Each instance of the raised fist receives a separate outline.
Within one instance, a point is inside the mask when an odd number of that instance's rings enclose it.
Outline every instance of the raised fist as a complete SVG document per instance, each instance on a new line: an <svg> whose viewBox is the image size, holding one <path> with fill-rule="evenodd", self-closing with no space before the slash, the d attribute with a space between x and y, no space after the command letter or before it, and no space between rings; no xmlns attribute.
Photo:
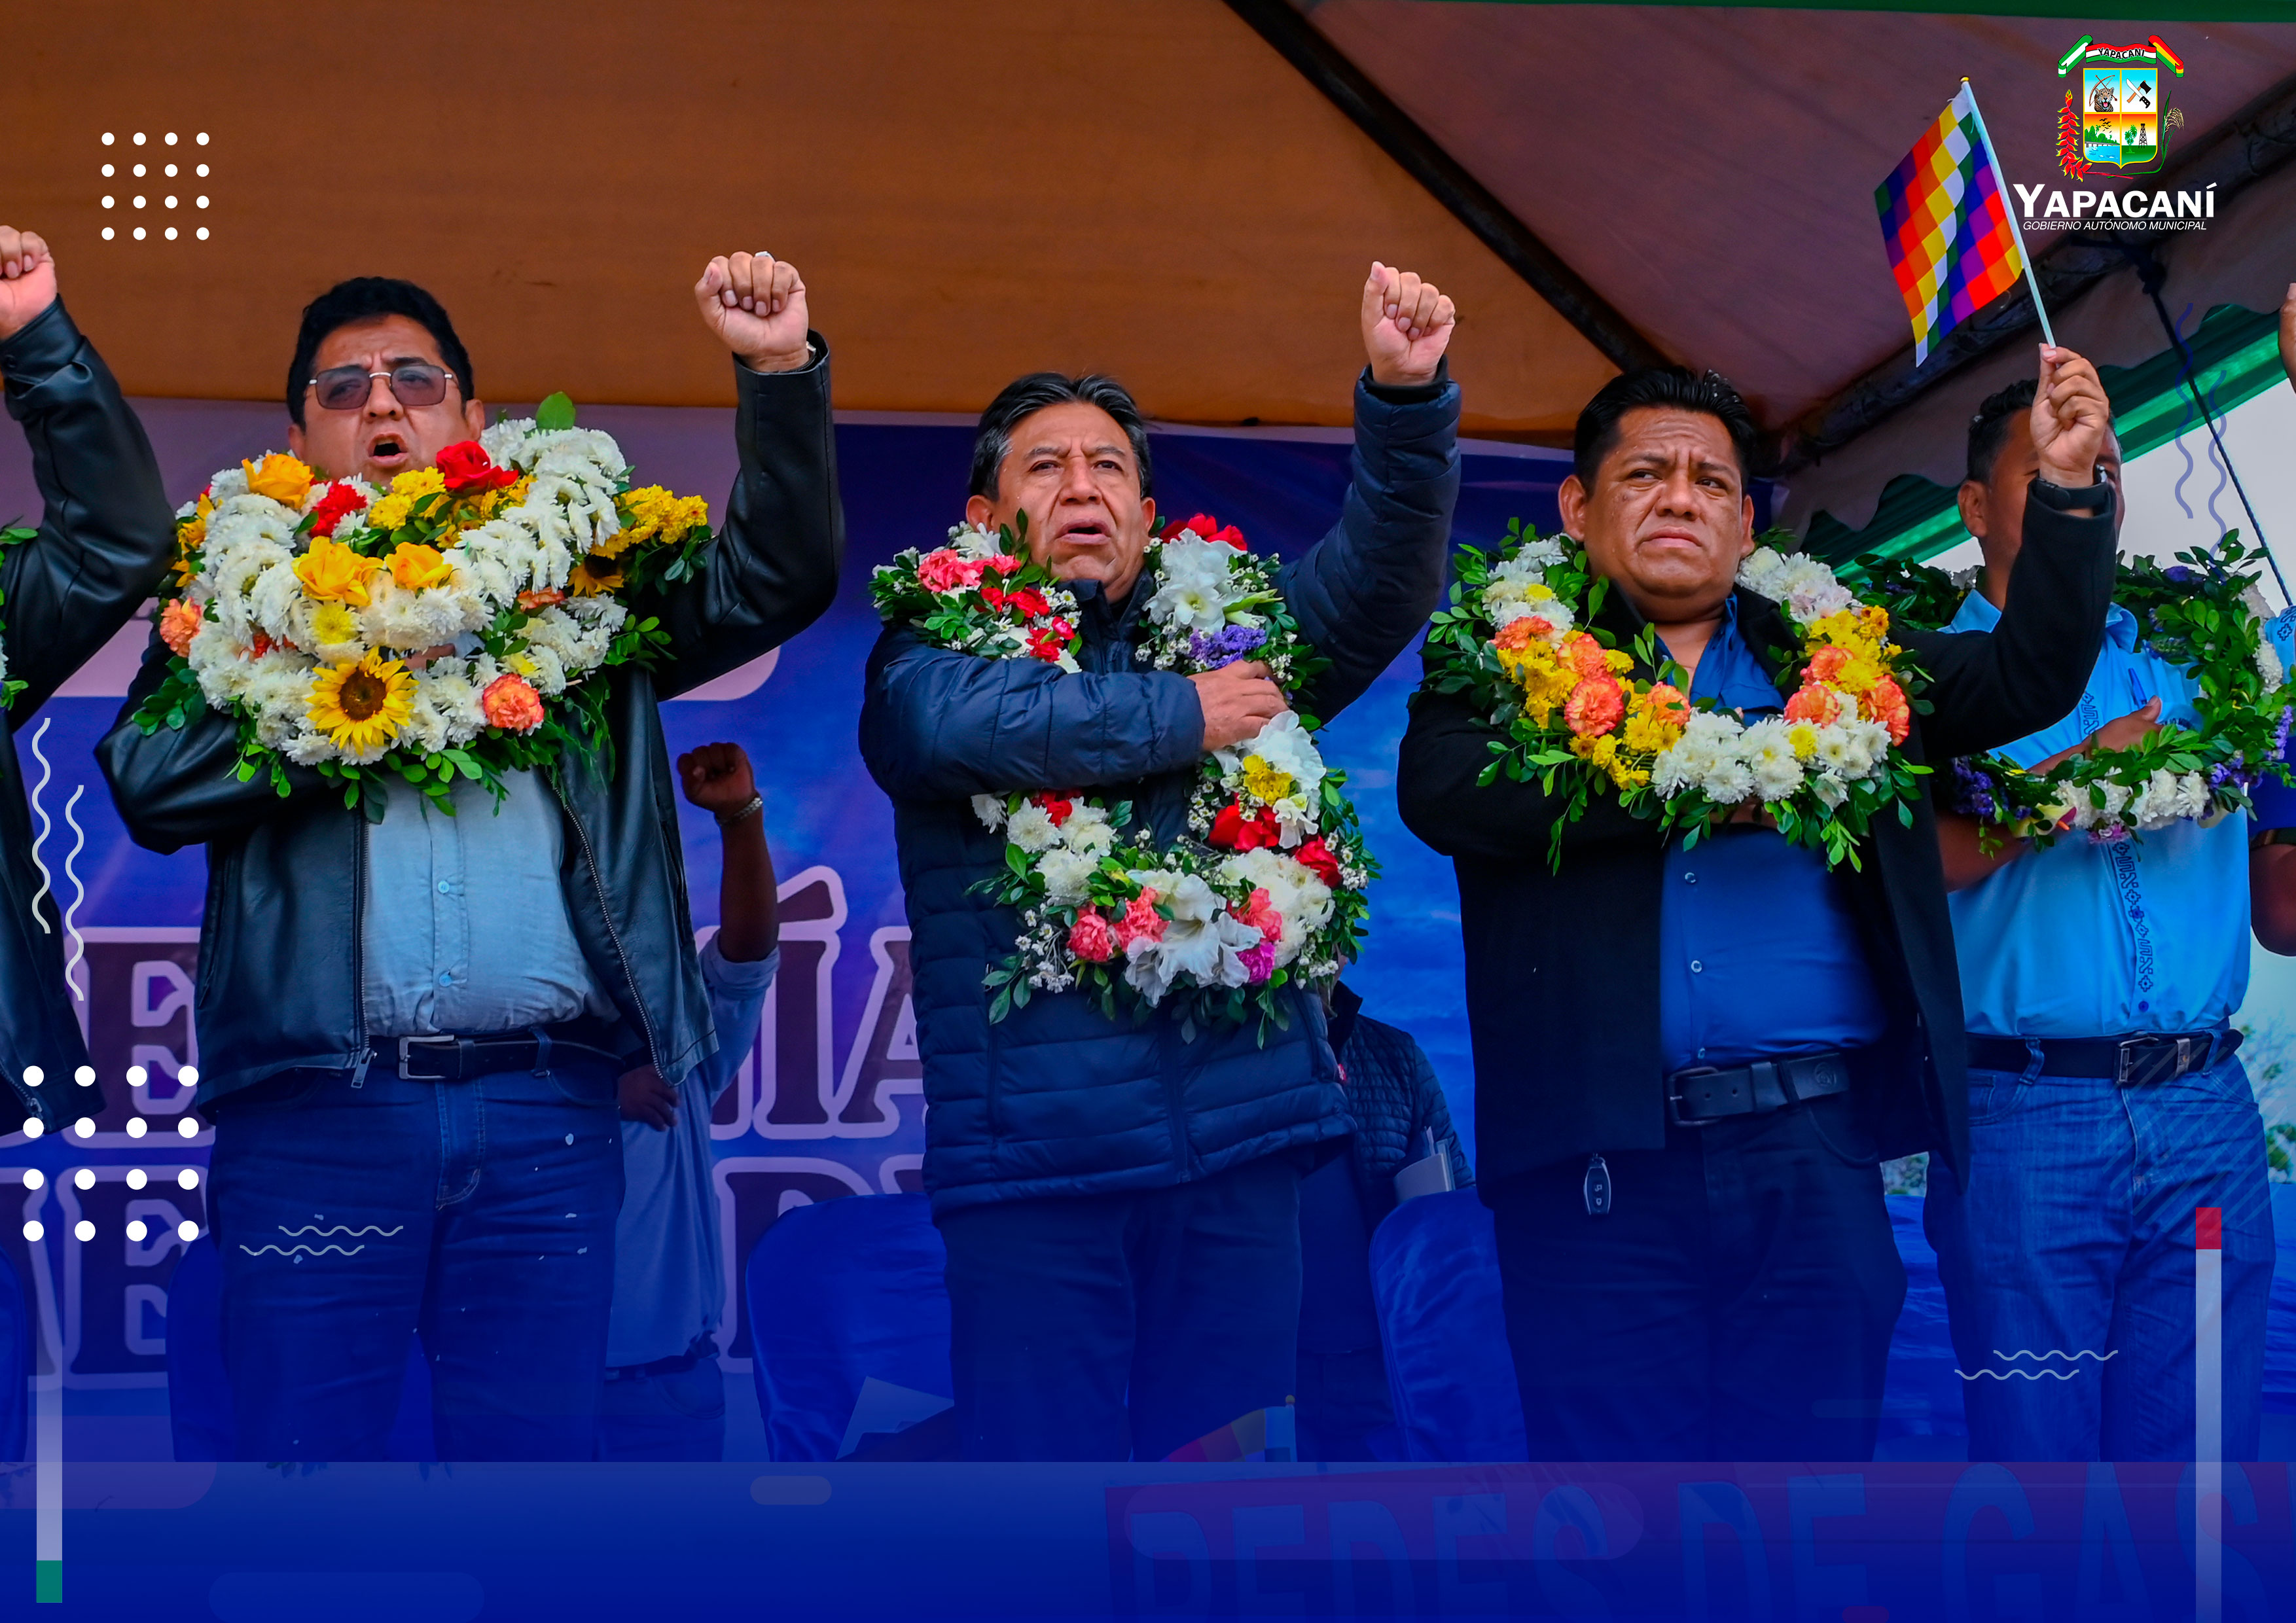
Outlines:
<svg viewBox="0 0 2296 1623"><path fill-rule="evenodd" d="M1432 381L1456 323L1454 302L1414 273L1398 271L1374 261L1363 291L1361 316L1364 340L1374 382L1391 387L1423 384Z"/></svg>
<svg viewBox="0 0 2296 1623"><path fill-rule="evenodd" d="M2099 481L2097 468L2111 423L2111 407L2093 365L2070 349L2045 345L2040 348L2040 367L2036 397L2030 416L2030 431L2039 458L2041 477L2065 489L2087 488Z"/></svg>
<svg viewBox="0 0 2296 1623"><path fill-rule="evenodd" d="M694 290L703 321L726 347L754 372L797 371L810 364L807 291L795 266L767 253L740 252L710 259Z"/></svg>
<svg viewBox="0 0 2296 1623"><path fill-rule="evenodd" d="M13 336L46 310L58 296L54 262L45 242L36 234L0 224L0 341Z"/></svg>
<svg viewBox="0 0 2296 1623"><path fill-rule="evenodd" d="M750 762L741 746L728 742L703 744L678 758L676 764L686 799L698 807L717 816L734 812L746 806L757 793Z"/></svg>

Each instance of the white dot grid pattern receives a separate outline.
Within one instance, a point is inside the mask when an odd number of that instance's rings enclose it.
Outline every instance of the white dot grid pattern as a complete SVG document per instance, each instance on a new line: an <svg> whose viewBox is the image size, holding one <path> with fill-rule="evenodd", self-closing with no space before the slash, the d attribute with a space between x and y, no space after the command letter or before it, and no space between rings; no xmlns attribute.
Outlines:
<svg viewBox="0 0 2296 1623"><path fill-rule="evenodd" d="M126 1080L131 1087L144 1087L149 1079L149 1073L144 1066L137 1064L129 1066L126 1073Z"/></svg>
<svg viewBox="0 0 2296 1623"><path fill-rule="evenodd" d="M172 193L155 199L139 193L124 200L107 193L99 199L102 209L111 209L124 202L136 209L156 205L172 210L186 204L202 210L210 207L211 198L202 193L187 199ZM172 242L182 239L183 232L172 225L158 231L159 239ZM160 143L170 147L179 144L185 137L172 130L156 137ZM127 232L128 239L140 242L150 239L152 233L139 225ZM144 132L135 132L127 137L130 143L140 147L155 138ZM203 225L190 233L192 239L203 242L210 240L211 231ZM179 165L170 162L157 167L165 176L174 179L180 172ZM108 225L100 230L101 240L107 242L118 241L120 233ZM204 147L211 142L209 133L201 131L189 137L193 143ZM100 143L109 148L120 139L113 131L101 134ZM193 168L197 176L205 179L210 173L209 165L202 161ZM108 162L101 166L102 176L109 179L117 173L117 166ZM133 175L140 178L147 174L147 165L139 162L131 166Z"/></svg>
<svg viewBox="0 0 2296 1623"><path fill-rule="evenodd" d="M130 1137L140 1139L149 1131L148 1124L141 1116L129 1118L126 1130Z"/></svg>
<svg viewBox="0 0 2296 1623"><path fill-rule="evenodd" d="M147 1238L149 1232L147 1225L140 1218L129 1222L126 1226L126 1237L132 1242L141 1243Z"/></svg>
<svg viewBox="0 0 2296 1623"><path fill-rule="evenodd" d="M24 1172L22 1180L24 1187L29 1190L36 1191L45 1186L45 1179L44 1175L38 1168L29 1168Z"/></svg>
<svg viewBox="0 0 2296 1623"><path fill-rule="evenodd" d="M71 1180L77 1188L85 1191L92 1189L96 1180L94 1171L88 1168L81 1168L75 1172Z"/></svg>
<svg viewBox="0 0 2296 1623"><path fill-rule="evenodd" d="M43 1239L45 1233L44 1225L36 1219L27 1221L23 1225L22 1232L25 1239L29 1242L37 1243Z"/></svg>
<svg viewBox="0 0 2296 1623"><path fill-rule="evenodd" d="M179 1069L177 1078L179 1086L185 1088L196 1087L200 1079L200 1073L195 1066L186 1065Z"/></svg>
<svg viewBox="0 0 2296 1623"><path fill-rule="evenodd" d="M26 1119L22 1131L24 1135L28 1140L39 1138L45 1131L45 1125L37 1116Z"/></svg>
<svg viewBox="0 0 2296 1623"><path fill-rule="evenodd" d="M74 1225L74 1235L80 1242L85 1243L94 1240L96 1233L95 1226L92 1221L83 1218Z"/></svg>
<svg viewBox="0 0 2296 1623"><path fill-rule="evenodd" d="M95 1129L93 1118L82 1117L74 1122L71 1130L75 1135L84 1139L92 1137Z"/></svg>
<svg viewBox="0 0 2296 1623"><path fill-rule="evenodd" d="M199 1226L195 1222L186 1219L179 1224L176 1231L179 1240L187 1244L196 1240L199 1236L200 1231Z"/></svg>
<svg viewBox="0 0 2296 1623"><path fill-rule="evenodd" d="M93 1085L96 1078L96 1074L93 1067L88 1065L83 1065L76 1069L74 1075L75 1083L84 1086Z"/></svg>
<svg viewBox="0 0 2296 1623"><path fill-rule="evenodd" d="M200 1177L198 1169L191 1168L184 1168L178 1173L177 1179L178 1186L187 1191L195 1189L199 1186Z"/></svg>
<svg viewBox="0 0 2296 1623"><path fill-rule="evenodd" d="M188 1139L196 1137L201 1130L200 1124L194 1119L187 1116L179 1121L177 1129L181 1136Z"/></svg>
<svg viewBox="0 0 2296 1623"><path fill-rule="evenodd" d="M149 1182L148 1174L140 1168L129 1168L126 1176L125 1182L130 1190L139 1191L144 1188Z"/></svg>

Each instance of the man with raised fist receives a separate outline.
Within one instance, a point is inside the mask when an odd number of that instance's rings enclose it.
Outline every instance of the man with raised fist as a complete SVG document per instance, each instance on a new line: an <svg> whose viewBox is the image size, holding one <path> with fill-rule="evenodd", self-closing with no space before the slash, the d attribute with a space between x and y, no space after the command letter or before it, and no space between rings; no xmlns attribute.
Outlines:
<svg viewBox="0 0 2296 1623"><path fill-rule="evenodd" d="M224 1273L224 1338L241 1457L267 1460L384 1457L410 1335L419 1330L432 1370L437 1442L444 1459L593 1458L623 1176L616 1078L642 1065L675 1087L716 1045L685 895L671 771L656 705L758 657L806 627L832 600L842 548L825 346L808 330L806 286L788 262L746 253L711 259L693 291L703 323L732 355L741 468L705 567L647 597L669 641L659 662L611 665L602 675L606 748L571 739L549 766L506 773L501 805L466 779L447 816L405 783L390 786L378 820L315 768L288 765L284 799L265 775L242 781L238 720L202 709L181 726L139 725L135 713L168 675L168 651L156 643L100 756L130 835L160 852L205 842L211 873L199 971L200 1111L216 1123L211 1213ZM319 474L386 484L468 441L486 422L469 355L437 299L408 282L362 277L332 288L306 308L285 389L290 448Z"/></svg>
<svg viewBox="0 0 2296 1623"><path fill-rule="evenodd" d="M59 685L132 618L160 581L173 549L173 528L152 448L111 374L60 301L54 257L39 235L0 224L0 366L8 412L25 428L44 508L37 530L17 528L8 514L0 539L0 672L5 672L0 734L20 734ZM0 1073L26 1114L53 1127L97 1113L100 1093L73 1079L87 1058L64 971L64 941L53 890L33 856L34 833L15 750L0 746Z"/></svg>
<svg viewBox="0 0 2296 1623"><path fill-rule="evenodd" d="M869 660L860 743L865 764L891 799L908 914L928 1121L924 1178L947 1250L955 1412L964 1453L974 1460L1155 1459L1293 1395L1300 1282L1299 1178L1352 1131L1320 1001L1290 983L1271 1023L1204 1029L1165 1012L1110 1014L1081 992L1037 995L995 1022L983 974L1012 952L1021 917L981 892L1006 864L1004 833L983 825L971 798L1074 791L1132 813L1122 839L1167 850L1189 832L1191 792L1206 754L1252 741L1287 705L1327 718L1359 696L1414 635L1437 602L1458 481L1459 391L1445 371L1453 302L1416 275L1374 264L1359 296L1367 366L1353 389L1356 447L1342 514L1322 542L1282 568L1280 594L1327 668L1289 695L1249 657L1188 676L1142 664L1156 589L1143 571L1156 520L1148 433L1133 397L1111 378L1036 373L1007 385L980 419L966 519L992 532L1009 527L1078 601L1075 670L1038 659L998 660L935 645L906 624L889 627Z"/></svg>

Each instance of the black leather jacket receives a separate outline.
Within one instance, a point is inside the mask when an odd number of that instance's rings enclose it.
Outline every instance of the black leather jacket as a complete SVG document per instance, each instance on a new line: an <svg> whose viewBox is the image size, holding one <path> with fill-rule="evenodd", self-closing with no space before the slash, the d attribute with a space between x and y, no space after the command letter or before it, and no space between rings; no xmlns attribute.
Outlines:
<svg viewBox="0 0 2296 1623"><path fill-rule="evenodd" d="M44 504L37 537L10 548L0 569L0 617L8 677L26 684L0 725L20 734L60 684L133 617L160 580L173 549L173 526L152 450L111 374L59 302L0 346L7 410L25 429ZM0 1070L23 1107L51 1127L100 1109L100 1087L77 1088L69 1078L87 1057L64 971L66 955L57 899L32 859L35 833L17 749L0 747ZM53 826L40 856L71 899L62 861L74 841L62 815L76 773L45 749L57 770L41 798ZM48 1079L38 1090L22 1084L27 1065L38 1065Z"/></svg>
<svg viewBox="0 0 2296 1623"><path fill-rule="evenodd" d="M737 365L740 471L706 570L665 595L657 610L674 639L673 660L652 674L627 665L610 672L611 759L570 753L548 776L566 819L562 886L578 941L619 1017L597 1039L675 1083L717 1045L693 940L669 759L659 721L657 699L697 687L778 645L815 620L832 602L845 538L837 487L826 348L816 337L816 361L802 372L761 375ZM292 1068L356 1068L374 1055L359 988L367 822L315 772L291 770L292 794L282 799L261 775L244 784L235 776L236 725L207 710L180 729L143 734L131 714L163 676L167 654L156 643L98 755L132 838L162 853L205 841L209 865L195 1012L202 1067L199 1106Z"/></svg>

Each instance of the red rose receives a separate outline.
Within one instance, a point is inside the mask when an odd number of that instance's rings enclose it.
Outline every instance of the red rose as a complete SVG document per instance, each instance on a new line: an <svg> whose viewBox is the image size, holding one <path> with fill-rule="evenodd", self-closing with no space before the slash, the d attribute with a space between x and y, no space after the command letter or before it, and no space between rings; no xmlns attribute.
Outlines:
<svg viewBox="0 0 2296 1623"><path fill-rule="evenodd" d="M1024 617L1032 618L1048 615L1051 611L1049 604L1039 591L1032 587L1024 587L1004 595L1004 603Z"/></svg>
<svg viewBox="0 0 2296 1623"><path fill-rule="evenodd" d="M1181 528L1194 532L1198 537L1208 541L1226 543L1240 551L1249 551L1241 529L1232 524L1222 528L1212 515L1198 513Z"/></svg>
<svg viewBox="0 0 2296 1623"><path fill-rule="evenodd" d="M1033 802L1046 812L1050 820L1055 827L1062 825L1072 814L1073 805L1070 799L1047 792L1031 796Z"/></svg>
<svg viewBox="0 0 2296 1623"><path fill-rule="evenodd" d="M1208 836L1209 842L1217 847L1244 852L1278 843L1279 834L1272 818L1246 818L1239 802L1234 802L1221 810L1217 816Z"/></svg>
<svg viewBox="0 0 2296 1623"><path fill-rule="evenodd" d="M1067 644L1073 633L1073 627L1063 620L1054 620L1050 627L1036 628L1029 633L1028 652L1031 656L1048 662L1057 662L1067 651Z"/></svg>
<svg viewBox="0 0 2296 1623"><path fill-rule="evenodd" d="M446 447L439 452L435 465L441 475L445 489L453 496L472 495L506 488L516 482L519 476L514 469L496 467L479 442L472 439Z"/></svg>
<svg viewBox="0 0 2296 1623"><path fill-rule="evenodd" d="M1337 889L1342 883L1341 865L1322 838L1317 836L1306 841L1292 853L1295 860L1314 873L1328 886Z"/></svg>
<svg viewBox="0 0 2296 1623"><path fill-rule="evenodd" d="M365 502L353 487L340 481L331 484L311 512L312 521L310 533L315 536L332 537L341 519L364 508Z"/></svg>

